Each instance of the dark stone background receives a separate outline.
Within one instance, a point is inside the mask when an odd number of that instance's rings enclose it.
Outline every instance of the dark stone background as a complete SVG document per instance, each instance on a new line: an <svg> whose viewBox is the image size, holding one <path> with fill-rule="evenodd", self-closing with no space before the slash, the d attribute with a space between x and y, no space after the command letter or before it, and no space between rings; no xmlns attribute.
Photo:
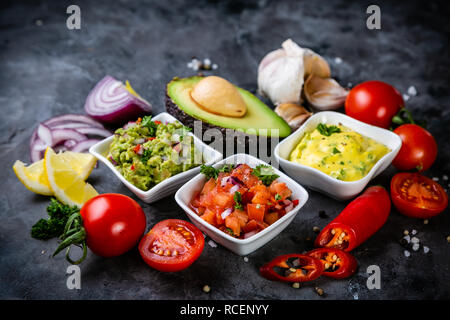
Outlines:
<svg viewBox="0 0 450 320"><path fill-rule="evenodd" d="M129 81L141 95L154 104L154 115L164 110L164 91L166 83L174 76L189 76L195 73L186 66L192 57L209 58L220 67L215 73L251 91L256 91L257 65L268 51L278 48L283 40L290 37L299 44L317 51L330 62L333 75L344 85L375 79L387 81L404 93L413 84L419 93L405 104L419 118L426 119L439 145L438 159L426 175L437 178L446 189L449 182L442 179L445 174L450 175L449 112L449 11L442 2L374 2L382 8L382 30L366 29L366 7L375 1L229 1L76 1L2 1L0 13L0 154L2 190L0 194L0 297L6 299L437 299L449 298L449 244L445 238L450 235L448 210L425 225L420 221L403 217L393 209L386 225L374 236L354 252L360 266L358 273L349 279L337 281L324 278L295 290L288 284L267 281L259 276L258 269L263 263L280 254L308 250L307 237L314 238L313 226L323 227L347 205L311 191L310 199L289 227L267 245L248 256L248 262L224 248L206 245L201 257L187 270L172 274L163 274L146 266L135 249L120 257L105 260L90 253L82 266L82 290L66 289L66 269L69 265L62 255L50 258L58 240L40 241L30 238L30 227L43 216L50 199L28 192L10 169L17 158L29 162L28 143L32 131L39 121L64 113L83 113L83 104L90 89L106 74ZM171 196L150 205L140 202L148 216L148 227L165 218L188 219ZM100 193L115 192L132 195L105 166L100 165L89 179ZM422 243L430 247L430 253L416 252L406 259L398 242L404 229L417 229ZM67 6L75 3L81 7L82 30L68 30L65 24ZM382 279L381 290L367 290L367 266L380 265ZM390 168L373 182L387 186L395 169ZM315 286L321 286L327 294L320 298L314 291ZM329 218L319 218L318 210L325 210ZM206 283L213 289L207 294L201 290ZM335 57L341 58L343 63L336 63Z"/></svg>

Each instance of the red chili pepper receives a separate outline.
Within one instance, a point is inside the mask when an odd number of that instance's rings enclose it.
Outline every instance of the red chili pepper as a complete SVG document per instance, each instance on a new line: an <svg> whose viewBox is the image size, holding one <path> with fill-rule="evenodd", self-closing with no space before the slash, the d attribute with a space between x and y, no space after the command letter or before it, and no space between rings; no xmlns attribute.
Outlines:
<svg viewBox="0 0 450 320"><path fill-rule="evenodd" d="M150 137L146 139L149 141L151 141L155 139L155 137Z"/></svg>
<svg viewBox="0 0 450 320"><path fill-rule="evenodd" d="M135 169L135 167L133 163L130 168L133 172Z"/></svg>
<svg viewBox="0 0 450 320"><path fill-rule="evenodd" d="M141 147L141 145L139 144L137 145L133 148L133 149L135 153L138 153Z"/></svg>
<svg viewBox="0 0 450 320"><path fill-rule="evenodd" d="M348 251L352 250L364 242L383 226L389 215L391 207L391 203L388 192L382 186L373 186L366 189L365 192L349 203L345 209L319 233L315 241L315 247L321 247L336 248Z"/></svg>
<svg viewBox="0 0 450 320"><path fill-rule="evenodd" d="M323 275L329 277L337 279L341 279L349 277L355 273L358 265L356 259L349 253L339 249L331 248L319 248L311 251L305 254L307 255L320 260L324 266L324 270Z"/></svg>
<svg viewBox="0 0 450 320"><path fill-rule="evenodd" d="M275 258L271 261L260 268L260 274L268 280L288 282L303 282L315 280L323 273L324 269L322 262L318 259L306 255L298 254L288 254L286 255L282 255Z"/></svg>
<svg viewBox="0 0 450 320"><path fill-rule="evenodd" d="M153 122L158 125L161 124L161 121L156 120L156 121Z"/></svg>

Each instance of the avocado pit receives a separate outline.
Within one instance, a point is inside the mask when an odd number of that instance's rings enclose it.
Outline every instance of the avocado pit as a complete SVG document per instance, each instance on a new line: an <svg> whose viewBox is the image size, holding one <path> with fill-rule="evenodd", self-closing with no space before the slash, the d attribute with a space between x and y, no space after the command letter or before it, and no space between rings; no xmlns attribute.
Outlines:
<svg viewBox="0 0 450 320"><path fill-rule="evenodd" d="M247 111L247 105L239 92L234 85L225 79L217 76L208 76L199 81L194 87L191 92L191 98L203 109L208 112L229 117L243 117Z"/></svg>

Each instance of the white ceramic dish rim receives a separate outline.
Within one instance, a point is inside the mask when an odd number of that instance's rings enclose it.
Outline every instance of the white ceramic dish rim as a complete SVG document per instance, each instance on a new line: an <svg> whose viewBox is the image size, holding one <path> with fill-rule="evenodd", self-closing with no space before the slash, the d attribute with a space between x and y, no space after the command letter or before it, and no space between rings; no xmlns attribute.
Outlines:
<svg viewBox="0 0 450 320"><path fill-rule="evenodd" d="M305 195L304 199L299 199L298 205L292 210L265 229L246 239L240 239L232 237L219 229L211 225L202 219L187 205L180 198L180 194L198 180L200 180L200 174L195 177L180 188L175 195L176 202L181 206L186 213L214 233L230 241L241 245L248 244L262 237L273 230L278 226L291 217L296 215L301 208L305 205L309 197L308 192L298 183L282 172L275 168L274 169L276 174L288 181L290 185L294 185L298 189ZM270 165L265 162L248 154L234 154L213 165L213 167L218 168L225 164L234 162L233 160L238 157L244 157L246 160L251 159L255 162L261 164Z"/></svg>
<svg viewBox="0 0 450 320"><path fill-rule="evenodd" d="M127 180L125 178L105 156L99 152L97 152L97 149L104 144L109 143L113 139L114 135L106 138L101 141L90 147L89 152L95 156L110 168L121 181L130 189L135 193L137 193L143 196L148 196L152 194L165 186L169 185L177 179L182 178L187 175L192 174L192 170L199 170L200 166L195 167L184 172L177 174L166 179L149 189L145 191L137 187ZM203 150L200 150L204 156L206 150L211 153L212 156L210 161L203 164L207 165L211 165L223 158L222 154L209 146L202 141L190 132L188 134L192 136L194 140L196 140L198 144L202 145ZM171 120L168 122L180 121L171 115L165 112L162 112L157 115L152 117L153 121L157 120L161 121L161 119L165 118Z"/></svg>
<svg viewBox="0 0 450 320"><path fill-rule="evenodd" d="M319 112L310 117L304 124L287 138L279 143L274 149L275 157L280 161L286 164L292 165L304 169L313 171L331 182L337 182L341 184L350 186L359 184L366 180L370 180L373 175L384 162L393 152L397 152L401 146L401 139L396 135L388 130L370 125L340 113L331 111L322 111L324 112ZM352 125L359 126L364 129L370 128L383 131L391 135L394 139L398 140L399 145L397 149L393 149L378 160L368 173L363 178L353 181L345 181L336 179L321 171L315 168L311 167L285 159L279 155L279 150L282 145L294 140L298 139L300 140L304 133L309 122L313 122L316 117L323 116L327 117L329 115L335 116L343 118L347 121L353 122ZM362 135L367 136L364 132L364 130L355 129L354 127L351 127L352 130ZM387 145L382 142L374 138L372 139L386 146ZM295 146L288 152L290 154Z"/></svg>

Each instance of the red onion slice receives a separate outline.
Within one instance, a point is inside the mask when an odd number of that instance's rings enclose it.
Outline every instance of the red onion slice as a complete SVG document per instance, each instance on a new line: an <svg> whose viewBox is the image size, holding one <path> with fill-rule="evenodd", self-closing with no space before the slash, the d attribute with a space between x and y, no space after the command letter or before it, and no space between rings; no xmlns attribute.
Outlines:
<svg viewBox="0 0 450 320"><path fill-rule="evenodd" d="M230 188L229 192L230 194L234 194L235 192L239 190L240 186L239 185L235 185L231 188Z"/></svg>
<svg viewBox="0 0 450 320"><path fill-rule="evenodd" d="M253 230L253 231L248 232L244 234L244 239L246 239L258 233L258 232L257 230Z"/></svg>
<svg viewBox="0 0 450 320"><path fill-rule="evenodd" d="M87 114L101 122L110 123L126 122L131 119L135 119L139 116L147 113L151 113L152 107L147 101L133 94L119 81L108 75L107 75L92 89L87 98L84 107Z"/></svg>
<svg viewBox="0 0 450 320"><path fill-rule="evenodd" d="M229 208L227 209L221 213L221 218L224 219L228 216L233 212L233 209L231 208Z"/></svg>
<svg viewBox="0 0 450 320"><path fill-rule="evenodd" d="M82 123L96 127L103 128L105 127L99 122L85 115L75 114L65 114L63 115L57 116L49 119L43 122L43 124L44 124L50 128L54 128L56 126L62 125L70 123Z"/></svg>
<svg viewBox="0 0 450 320"><path fill-rule="evenodd" d="M53 144L53 140L52 133L49 127L42 123L38 125L37 130L37 137L47 146L52 146Z"/></svg>
<svg viewBox="0 0 450 320"><path fill-rule="evenodd" d="M106 137L104 138L111 136L112 134L111 132L105 129L93 127L81 127L73 129L80 133L87 135L94 135L102 137Z"/></svg>
<svg viewBox="0 0 450 320"><path fill-rule="evenodd" d="M97 143L102 140L96 139L88 139L79 142L74 146L70 149L70 151L75 152L82 152L86 151L93 145Z"/></svg>
<svg viewBox="0 0 450 320"><path fill-rule="evenodd" d="M294 207L293 203L290 203L289 205L285 207L285 209L286 213L290 212Z"/></svg>

